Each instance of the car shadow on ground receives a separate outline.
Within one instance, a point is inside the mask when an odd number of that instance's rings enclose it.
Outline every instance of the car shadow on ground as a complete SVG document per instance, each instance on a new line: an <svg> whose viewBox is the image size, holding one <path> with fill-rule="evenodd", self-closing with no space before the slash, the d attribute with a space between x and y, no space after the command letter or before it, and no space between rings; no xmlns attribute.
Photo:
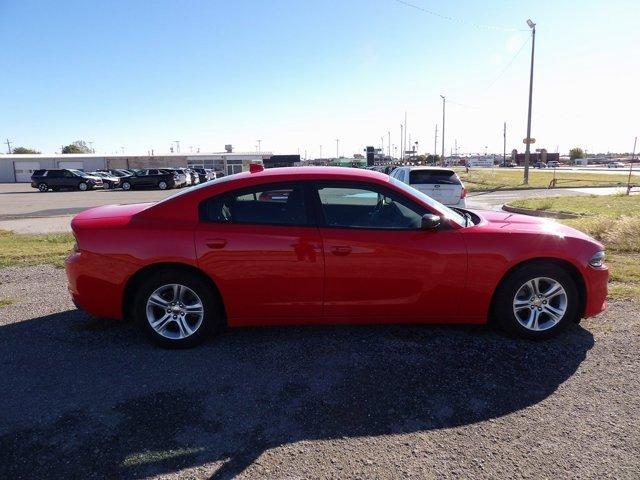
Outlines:
<svg viewBox="0 0 640 480"><path fill-rule="evenodd" d="M528 342L512 339L484 328L409 326L266 328L230 330L194 350L170 351L154 347L130 325L90 318L77 311L68 311L0 327L0 384L3 390L0 417L0 478L84 478L88 477L141 478L219 461L219 465L212 478L233 478L269 448L305 440L397 434L466 425L516 412L545 399L576 371L594 342L592 335L577 324L549 342Z"/></svg>

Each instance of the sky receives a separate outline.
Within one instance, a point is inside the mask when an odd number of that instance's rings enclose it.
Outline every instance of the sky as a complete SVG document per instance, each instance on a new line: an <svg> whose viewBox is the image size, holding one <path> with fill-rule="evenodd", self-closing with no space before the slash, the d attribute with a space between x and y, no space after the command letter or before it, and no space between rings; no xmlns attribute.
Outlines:
<svg viewBox="0 0 640 480"><path fill-rule="evenodd" d="M448 155L457 145L459 153L503 152L503 123L507 122L507 151L525 148L531 40L527 17L536 22L532 131L536 147L564 153L576 145L590 152L629 152L640 129L640 37L638 0L472 1L400 0L356 0L64 1L0 0L0 140L50 153L79 138L92 143L97 153L164 153L179 139L182 153L220 151L229 143L238 151L256 151L259 139L261 151L307 154L308 158L335 156L338 138L340 155L351 156L369 145L398 145L406 110L410 142L418 142L418 152L433 153L435 126L442 134L442 95L446 96L445 146Z"/></svg>

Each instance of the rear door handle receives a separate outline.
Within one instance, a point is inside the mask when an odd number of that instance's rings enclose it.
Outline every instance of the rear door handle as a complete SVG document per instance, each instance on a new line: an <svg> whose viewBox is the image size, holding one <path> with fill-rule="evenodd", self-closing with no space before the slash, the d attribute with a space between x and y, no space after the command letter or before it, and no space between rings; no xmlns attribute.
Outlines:
<svg viewBox="0 0 640 480"><path fill-rule="evenodd" d="M335 255L344 256L350 254L352 250L351 247L347 246L335 246L333 247L332 248L332 253Z"/></svg>
<svg viewBox="0 0 640 480"><path fill-rule="evenodd" d="M206 243L207 247L211 248L212 249L220 249L225 247L227 243L227 239L221 239L217 238L219 239L207 239L205 243Z"/></svg>

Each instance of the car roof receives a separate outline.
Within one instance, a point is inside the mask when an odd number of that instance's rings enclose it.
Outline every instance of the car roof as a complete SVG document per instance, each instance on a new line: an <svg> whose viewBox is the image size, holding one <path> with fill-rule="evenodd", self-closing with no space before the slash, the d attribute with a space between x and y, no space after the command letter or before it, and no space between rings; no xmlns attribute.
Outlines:
<svg viewBox="0 0 640 480"><path fill-rule="evenodd" d="M347 167L324 167L307 166L303 167L282 167L265 169L262 171L252 173L250 172L243 172L235 175L237 179L247 178L287 177L293 179L299 176L313 177L320 179L326 178L343 179L348 177L354 180L363 179L371 179L388 181L388 175L372 170Z"/></svg>
<svg viewBox="0 0 640 480"><path fill-rule="evenodd" d="M405 166L397 168L406 168L410 170L411 171L417 170L434 171L440 171L453 172L455 171L451 168L446 167L428 166Z"/></svg>

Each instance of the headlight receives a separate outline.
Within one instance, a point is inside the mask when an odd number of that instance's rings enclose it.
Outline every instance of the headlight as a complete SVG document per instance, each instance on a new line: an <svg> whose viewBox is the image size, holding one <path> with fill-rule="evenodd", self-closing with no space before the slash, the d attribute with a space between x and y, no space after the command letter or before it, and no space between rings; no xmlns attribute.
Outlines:
<svg viewBox="0 0 640 480"><path fill-rule="evenodd" d="M596 253L595 253L589 261L589 265L596 268L599 268L603 266L605 261L605 253L604 251L600 251Z"/></svg>

